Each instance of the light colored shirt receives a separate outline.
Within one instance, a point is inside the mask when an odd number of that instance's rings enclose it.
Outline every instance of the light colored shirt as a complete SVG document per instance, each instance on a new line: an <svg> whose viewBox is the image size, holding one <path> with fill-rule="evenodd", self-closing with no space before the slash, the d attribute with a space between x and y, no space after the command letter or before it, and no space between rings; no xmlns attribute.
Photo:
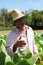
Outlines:
<svg viewBox="0 0 43 65"><path fill-rule="evenodd" d="M27 36L22 33L18 28L16 28L12 31L11 32L8 36L7 42L6 45L6 49L9 55L13 55L16 51L17 53L17 49L14 53L13 50L13 46L20 37L21 35L21 41L23 39L26 43L26 45L29 49L32 54L37 53L38 53L38 52L34 39L34 33L31 27L27 26L26 25L27 29ZM23 51L24 51L25 48L20 47L20 50Z"/></svg>

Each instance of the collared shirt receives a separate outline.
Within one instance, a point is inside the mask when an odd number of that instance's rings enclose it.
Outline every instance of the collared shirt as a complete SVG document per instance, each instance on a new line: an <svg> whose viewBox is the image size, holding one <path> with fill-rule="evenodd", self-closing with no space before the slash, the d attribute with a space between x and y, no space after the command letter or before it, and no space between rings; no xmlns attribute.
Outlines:
<svg viewBox="0 0 43 65"><path fill-rule="evenodd" d="M27 28L27 36L23 33L17 28L16 28L12 31L11 32L8 36L7 42L6 45L6 49L8 53L8 54L12 55L16 52L13 52L13 46L20 37L21 35L21 39L23 39L26 43L26 45L29 49L32 54L37 53L38 53L38 52L34 39L34 33L31 27L26 26ZM23 51L24 51L25 48L20 47L20 50ZM17 50L16 51L17 53Z"/></svg>

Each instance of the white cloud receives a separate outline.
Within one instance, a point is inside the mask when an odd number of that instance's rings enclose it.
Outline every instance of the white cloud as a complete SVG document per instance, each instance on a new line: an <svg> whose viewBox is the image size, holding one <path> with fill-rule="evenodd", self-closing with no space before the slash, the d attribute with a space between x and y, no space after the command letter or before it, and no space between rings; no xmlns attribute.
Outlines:
<svg viewBox="0 0 43 65"><path fill-rule="evenodd" d="M40 6L40 3L38 2L33 4L35 6Z"/></svg>
<svg viewBox="0 0 43 65"><path fill-rule="evenodd" d="M39 6L42 4L42 1L33 2L29 1L31 2L25 2L26 5L31 6L36 6L34 7Z"/></svg>

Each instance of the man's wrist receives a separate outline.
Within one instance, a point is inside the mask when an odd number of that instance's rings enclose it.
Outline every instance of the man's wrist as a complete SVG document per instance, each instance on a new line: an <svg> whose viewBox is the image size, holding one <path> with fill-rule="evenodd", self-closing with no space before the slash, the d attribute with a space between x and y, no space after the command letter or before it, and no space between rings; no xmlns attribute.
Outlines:
<svg viewBox="0 0 43 65"><path fill-rule="evenodd" d="M17 49L17 45L15 43L13 47L13 51L14 53Z"/></svg>

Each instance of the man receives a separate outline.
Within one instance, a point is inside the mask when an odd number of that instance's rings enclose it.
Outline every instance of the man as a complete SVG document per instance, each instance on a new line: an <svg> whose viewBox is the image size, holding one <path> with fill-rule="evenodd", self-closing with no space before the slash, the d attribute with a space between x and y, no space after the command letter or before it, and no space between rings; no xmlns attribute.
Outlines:
<svg viewBox="0 0 43 65"><path fill-rule="evenodd" d="M37 47L36 47L34 39L34 33L31 27L30 27L26 25L25 24L25 19L24 21L25 16L20 10L16 9L15 8L14 12L13 16L14 15L13 19L14 17L13 21L16 25L16 28L9 34L6 46L6 51L7 49L8 54L12 56L15 52L16 54L18 49L20 49L21 52L23 53L26 47L28 47L30 51L33 55L38 53Z"/></svg>

